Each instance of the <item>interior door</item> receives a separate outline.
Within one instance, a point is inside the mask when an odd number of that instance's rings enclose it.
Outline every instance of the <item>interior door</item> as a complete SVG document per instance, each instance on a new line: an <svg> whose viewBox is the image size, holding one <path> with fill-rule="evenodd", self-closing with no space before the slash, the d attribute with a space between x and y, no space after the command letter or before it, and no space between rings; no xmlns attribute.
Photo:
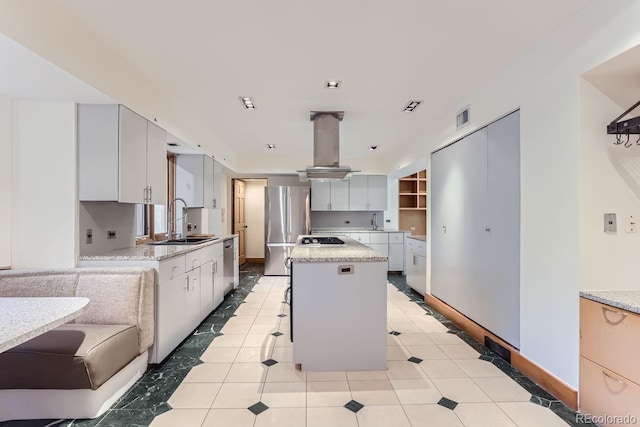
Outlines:
<svg viewBox="0 0 640 427"><path fill-rule="evenodd" d="M239 244L238 253L238 263L243 265L246 261L246 256L245 233L246 228L245 211L245 182L234 178L234 233L238 235L238 246Z"/></svg>

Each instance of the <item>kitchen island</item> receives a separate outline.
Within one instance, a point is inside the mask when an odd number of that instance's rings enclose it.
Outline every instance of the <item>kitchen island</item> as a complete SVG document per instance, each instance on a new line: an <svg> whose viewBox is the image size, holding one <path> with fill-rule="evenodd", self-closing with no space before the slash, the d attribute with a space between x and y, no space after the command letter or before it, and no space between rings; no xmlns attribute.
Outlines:
<svg viewBox="0 0 640 427"><path fill-rule="evenodd" d="M302 245L301 241L305 236L300 236L291 255L291 308L293 351L294 362L301 364L302 371L336 371L385 370L387 365L387 329L386 284L387 256L380 253L348 237L338 236L345 244L318 245Z"/></svg>

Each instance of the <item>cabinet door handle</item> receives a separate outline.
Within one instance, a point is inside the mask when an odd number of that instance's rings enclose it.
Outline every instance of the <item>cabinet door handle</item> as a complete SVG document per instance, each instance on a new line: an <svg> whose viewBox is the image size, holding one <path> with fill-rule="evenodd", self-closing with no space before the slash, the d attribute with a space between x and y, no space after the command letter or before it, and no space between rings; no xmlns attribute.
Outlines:
<svg viewBox="0 0 640 427"><path fill-rule="evenodd" d="M627 313L620 311L616 310L612 310L604 306L602 306L603 314L604 317L606 322L612 325L616 325L619 324L627 317ZM613 322L608 319L606 313L609 312L620 316L622 317L618 320L619 321Z"/></svg>
<svg viewBox="0 0 640 427"><path fill-rule="evenodd" d="M148 199L147 194L148 189L146 186L143 190L143 204L147 204Z"/></svg>
<svg viewBox="0 0 640 427"><path fill-rule="evenodd" d="M216 206L216 201L215 197L212 201L212 206L215 210Z"/></svg>
<svg viewBox="0 0 640 427"><path fill-rule="evenodd" d="M193 278L193 282L196 282L198 279L199 278ZM194 290L194 286L191 286L191 290L193 291Z"/></svg>
<svg viewBox="0 0 640 427"><path fill-rule="evenodd" d="M214 274L214 276L217 271L217 260L213 262L212 274Z"/></svg>
<svg viewBox="0 0 640 427"><path fill-rule="evenodd" d="M628 384L624 381L614 377L603 370L602 373L607 377L621 384L626 385Z"/></svg>
<svg viewBox="0 0 640 427"><path fill-rule="evenodd" d="M152 186L149 186L149 203L151 204L153 200L152 191Z"/></svg>
<svg viewBox="0 0 640 427"><path fill-rule="evenodd" d="M331 203L329 203L328 206L328 210L331 211Z"/></svg>
<svg viewBox="0 0 640 427"><path fill-rule="evenodd" d="M185 290L189 291L189 277L187 277L189 276L185 277Z"/></svg>

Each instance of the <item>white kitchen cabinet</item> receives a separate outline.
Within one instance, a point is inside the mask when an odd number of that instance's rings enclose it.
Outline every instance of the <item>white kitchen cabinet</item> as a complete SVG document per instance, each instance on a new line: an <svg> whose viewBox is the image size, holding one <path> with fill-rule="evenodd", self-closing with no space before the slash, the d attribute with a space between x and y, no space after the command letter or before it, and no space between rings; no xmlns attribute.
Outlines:
<svg viewBox="0 0 640 427"><path fill-rule="evenodd" d="M349 181L334 181L328 182L312 181L311 186L311 209L315 211L349 211Z"/></svg>
<svg viewBox="0 0 640 427"><path fill-rule="evenodd" d="M422 295L426 294L426 242L421 240L410 238L406 238L406 244L405 267L406 281L408 285Z"/></svg>
<svg viewBox="0 0 640 427"><path fill-rule="evenodd" d="M214 276L213 281L213 303L214 309L218 307L224 300L224 259L223 255L219 255L214 259L213 264L213 272Z"/></svg>
<svg viewBox="0 0 640 427"><path fill-rule="evenodd" d="M223 167L218 161L214 160L213 165L213 207L214 209L218 209L223 207L221 202L219 202L222 198L222 189L224 184L223 179L222 169Z"/></svg>
<svg viewBox="0 0 640 427"><path fill-rule="evenodd" d="M236 289L239 285L239 261L238 263L239 257L239 238L238 236L234 236L233 241L234 239L234 262L233 289Z"/></svg>
<svg viewBox="0 0 640 427"><path fill-rule="evenodd" d="M205 317L214 310L214 291L215 269L214 259L201 265L200 270L200 317L203 318Z"/></svg>
<svg viewBox="0 0 640 427"><path fill-rule="evenodd" d="M382 211L387 209L387 177L382 175L361 175L359 176L353 176L349 182L349 211Z"/></svg>
<svg viewBox="0 0 640 427"><path fill-rule="evenodd" d="M189 207L202 208L214 208L214 161L212 157L206 155L192 154L182 154L177 156L176 163L176 196L184 199Z"/></svg>
<svg viewBox="0 0 640 427"><path fill-rule="evenodd" d="M369 243L367 246L379 253L385 256L388 256L389 246L388 244L373 243Z"/></svg>
<svg viewBox="0 0 640 427"><path fill-rule="evenodd" d="M0 151L3 155L0 158L0 197L4 202L0 204L0 235L3 237L0 240L0 269L11 267L11 256L12 204L12 184L11 123L12 119L11 112L11 99L5 96L0 96Z"/></svg>
<svg viewBox="0 0 640 427"><path fill-rule="evenodd" d="M154 343L151 360L152 363L160 363L185 337L184 329L185 319L182 312L185 302L185 289L187 285L188 276L184 273L180 275L172 278L168 277L159 277L160 282L156 287L156 298L155 335Z"/></svg>
<svg viewBox="0 0 640 427"><path fill-rule="evenodd" d="M122 105L104 104L79 104L77 109L78 149L78 192L80 201L116 201L126 203L138 203L167 204L166 132L162 129Z"/></svg>
<svg viewBox="0 0 640 427"><path fill-rule="evenodd" d="M367 232L350 232L351 233L348 233L349 237L355 240L368 246L370 242L369 239L369 233Z"/></svg>
<svg viewBox="0 0 640 427"><path fill-rule="evenodd" d="M388 271L404 271L404 244L396 243L389 243L388 248Z"/></svg>

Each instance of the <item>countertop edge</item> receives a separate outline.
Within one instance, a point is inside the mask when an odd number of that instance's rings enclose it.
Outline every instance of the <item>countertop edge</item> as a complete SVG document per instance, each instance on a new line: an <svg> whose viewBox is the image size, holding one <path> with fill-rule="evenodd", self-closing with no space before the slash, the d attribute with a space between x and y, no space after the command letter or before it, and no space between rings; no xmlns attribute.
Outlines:
<svg viewBox="0 0 640 427"><path fill-rule="evenodd" d="M640 291L580 291L579 293L580 297L628 311L636 314L640 314ZM629 301L630 299L634 299L634 301Z"/></svg>

